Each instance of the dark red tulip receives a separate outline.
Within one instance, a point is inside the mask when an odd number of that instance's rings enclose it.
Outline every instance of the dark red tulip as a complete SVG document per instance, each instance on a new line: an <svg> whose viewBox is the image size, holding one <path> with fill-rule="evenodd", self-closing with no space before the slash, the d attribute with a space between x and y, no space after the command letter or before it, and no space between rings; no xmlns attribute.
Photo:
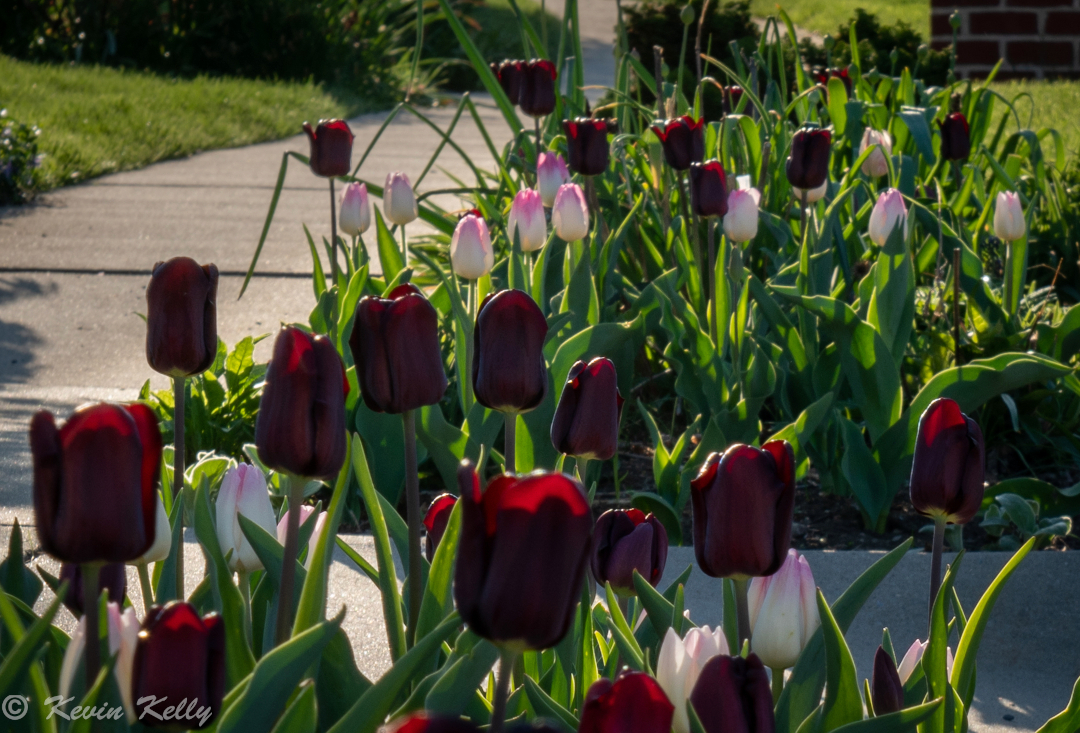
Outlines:
<svg viewBox="0 0 1080 733"><path fill-rule="evenodd" d="M730 85L724 89L724 103L726 106L725 113L732 113L736 110L744 94L744 89L738 85Z"/></svg>
<svg viewBox="0 0 1080 733"><path fill-rule="evenodd" d="M549 60L535 59L523 64L519 95L517 102L522 111L531 116L539 118L550 114L556 106L556 95L555 82L557 75L556 66Z"/></svg>
<svg viewBox="0 0 1080 733"><path fill-rule="evenodd" d="M608 122L602 119L584 118L563 121L563 127L566 137L568 152L568 164L571 170L586 176L599 175L607 169L609 160L609 145L607 139L609 128Z"/></svg>
<svg viewBox="0 0 1080 733"><path fill-rule="evenodd" d="M544 399L548 385L548 377L542 349L547 335L547 323L540 309L528 294L519 290L504 290L487 296L481 305L477 315L474 333L473 385L476 398L485 407L506 412L527 412L537 407Z"/></svg>
<svg viewBox="0 0 1080 733"><path fill-rule="evenodd" d="M78 617L84 615L84 590L82 570L82 565L62 562L60 571L59 580L69 582L68 588L63 600L64 605ZM109 563L102 566L99 571L98 584L98 593L104 590L108 590L108 600L112 602L121 603L126 593L126 569L123 563Z"/></svg>
<svg viewBox="0 0 1080 733"><path fill-rule="evenodd" d="M714 159L703 163L692 163L690 167L691 201L694 212L700 217L723 217L728 211L728 195L725 172L721 163Z"/></svg>
<svg viewBox="0 0 1080 733"><path fill-rule="evenodd" d="M458 472L462 509L462 525L455 571L454 597L461 616L475 633L493 642L510 645L518 649L547 649L557 644L569 629L581 594L584 571L588 559L592 519L588 501L578 481L559 473L536 473L523 477L498 475L482 494L473 466L466 462Z"/></svg>
<svg viewBox="0 0 1080 733"><path fill-rule="evenodd" d="M851 76L848 67L838 68L832 68L824 69L819 67L812 70L812 75L816 82L827 88L830 78L837 78L841 80L849 97L853 89Z"/></svg>
<svg viewBox="0 0 1080 733"><path fill-rule="evenodd" d="M380 729L380 733L479 733L478 727L467 719L445 715L438 715L421 711L404 716L392 722Z"/></svg>
<svg viewBox="0 0 1080 733"><path fill-rule="evenodd" d="M348 175L351 169L351 155L354 136L346 121L339 119L321 120L314 131L308 122L303 122L303 128L310 140L310 167L315 174L322 177L334 177Z"/></svg>
<svg viewBox="0 0 1080 733"><path fill-rule="evenodd" d="M309 334L299 328L288 326L279 331L267 371L255 428L255 441L261 461L270 468L302 477L330 480L336 477L344 461L346 444L345 401L349 388L342 363L332 343L325 336Z"/></svg>
<svg viewBox="0 0 1080 733"><path fill-rule="evenodd" d="M145 404L121 405L102 403L79 407L58 430L53 415L47 411L36 412L30 423L30 443L33 461L35 518L40 545L49 555L69 563L103 562L120 563L137 559L149 549L155 539L156 486L159 479L162 443L155 416Z"/></svg>
<svg viewBox="0 0 1080 733"><path fill-rule="evenodd" d="M441 541L453 509L458 498L450 494L444 494L437 497L431 504L423 520L426 530L426 542L425 553L429 562L433 561L434 555Z"/></svg>
<svg viewBox="0 0 1080 733"><path fill-rule="evenodd" d="M437 312L416 286L408 283L396 287L386 299L372 296L361 299L356 310L353 328L349 341L363 398L368 407L374 411L398 414L421 407L438 403L447 388L439 340Z"/></svg>
<svg viewBox="0 0 1080 733"><path fill-rule="evenodd" d="M670 733L674 714L674 706L656 680L642 672L625 672L613 682L609 679L603 678L594 683L587 692L582 710L578 733Z"/></svg>
<svg viewBox="0 0 1080 733"><path fill-rule="evenodd" d="M695 554L700 567L708 576L739 578L772 575L780 568L786 558L790 543L794 496L794 457L791 445L782 440L766 442L761 449L741 444L730 446L723 455L714 452L707 458L698 475L692 482L693 528Z"/></svg>
<svg viewBox="0 0 1080 733"><path fill-rule="evenodd" d="M614 509L603 512L594 526L591 560L591 571L598 584L611 583L613 590L623 596L636 595L632 577L635 570L654 587L660 582L666 563L668 548L668 536L663 524L652 514L645 515L641 510L634 508L628 510Z"/></svg>
<svg viewBox="0 0 1080 733"><path fill-rule="evenodd" d="M899 711L904 707L904 689L895 662L880 645L876 651L871 681L871 697L874 715L879 716Z"/></svg>
<svg viewBox="0 0 1080 733"><path fill-rule="evenodd" d="M222 618L214 613L200 619L196 609L188 603L174 601L163 607L154 606L149 611L139 633L135 651L132 676L132 699L136 704L136 716L147 727L175 727L181 722L183 728L199 729L207 727L220 710L225 690L225 630ZM182 720L160 720L167 705L176 705L185 700ZM147 697L146 708L139 702Z"/></svg>
<svg viewBox="0 0 1080 733"><path fill-rule="evenodd" d="M651 128L661 142L666 161L671 168L680 171L688 170L692 162L702 162L705 153L704 130L704 119L695 120L690 115L655 123Z"/></svg>
<svg viewBox="0 0 1080 733"><path fill-rule="evenodd" d="M751 653L746 657L719 655L711 658L702 669L690 695L690 701L706 733L775 733L775 723L773 702L768 674L764 666L756 654Z"/></svg>
<svg viewBox="0 0 1080 733"><path fill-rule="evenodd" d="M965 524L973 518L981 506L984 490L984 466L985 460L983 435L977 423L963 413L956 402L947 398L938 398L932 402L920 418L910 481L910 499L916 510L929 517L943 517L948 524Z"/></svg>
<svg viewBox="0 0 1080 733"><path fill-rule="evenodd" d="M624 401L617 387L617 374L613 363L608 358L598 357L586 364L583 360L577 361L570 370L555 413L550 432L553 445L560 453L592 460L608 460L616 454L621 409Z"/></svg>
<svg viewBox="0 0 1080 733"><path fill-rule="evenodd" d="M518 105L522 81L525 71L526 62L519 60L504 60L503 62L490 64L491 70L498 80L503 90L513 105Z"/></svg>
<svg viewBox="0 0 1080 733"><path fill-rule="evenodd" d="M147 305L147 328L146 351L148 362L154 370L171 377L190 377L206 371L215 361L217 349L216 295L219 273L215 264L201 266L189 257L177 257L155 265L146 291Z"/></svg>
<svg viewBox="0 0 1080 733"><path fill-rule="evenodd" d="M940 155L945 160L955 160L959 161L966 160L969 156L971 147L969 125L963 113L959 112L954 112L947 115L943 122L938 122L941 138Z"/></svg>
<svg viewBox="0 0 1080 733"><path fill-rule="evenodd" d="M803 128L796 132L792 139L790 155L786 162L786 176L793 187L809 191L818 188L827 180L831 145L831 134L827 129L811 128Z"/></svg>

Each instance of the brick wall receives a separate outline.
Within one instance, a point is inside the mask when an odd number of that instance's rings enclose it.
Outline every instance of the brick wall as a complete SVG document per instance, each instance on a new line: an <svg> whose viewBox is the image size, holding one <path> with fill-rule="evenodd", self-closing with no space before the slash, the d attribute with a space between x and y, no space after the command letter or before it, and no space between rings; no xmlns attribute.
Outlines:
<svg viewBox="0 0 1080 733"><path fill-rule="evenodd" d="M931 11L932 47L939 48L951 45L953 38L949 17L955 11L960 12L961 22L957 38L957 73L961 78L986 76L999 59L1005 59L997 78L1080 78L1080 0L932 0Z"/></svg>

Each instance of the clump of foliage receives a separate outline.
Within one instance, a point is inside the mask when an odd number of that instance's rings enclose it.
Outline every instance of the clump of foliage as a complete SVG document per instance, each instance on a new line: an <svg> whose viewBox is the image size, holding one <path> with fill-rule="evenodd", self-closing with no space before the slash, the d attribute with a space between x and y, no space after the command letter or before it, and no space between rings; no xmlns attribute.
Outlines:
<svg viewBox="0 0 1080 733"><path fill-rule="evenodd" d="M6 110L0 110L0 205L23 203L31 196L36 187L41 158L38 153L37 139L42 131L36 126L20 122L11 118Z"/></svg>

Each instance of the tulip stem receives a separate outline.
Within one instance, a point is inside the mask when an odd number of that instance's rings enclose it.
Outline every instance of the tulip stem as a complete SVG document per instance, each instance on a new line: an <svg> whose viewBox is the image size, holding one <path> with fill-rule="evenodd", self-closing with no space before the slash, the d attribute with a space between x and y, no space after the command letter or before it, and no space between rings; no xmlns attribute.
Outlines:
<svg viewBox="0 0 1080 733"><path fill-rule="evenodd" d="M185 600L184 583L184 501L183 493L185 468L185 421L186 377L173 377L174 405L174 417L173 424L174 440L173 493L174 501L180 501L180 511L177 520L180 524L180 539L176 561L176 597L181 600Z"/></svg>
<svg viewBox="0 0 1080 733"><path fill-rule="evenodd" d="M85 649L86 689L89 690L94 684L99 672L101 663L100 651L99 606L99 598L98 593L100 564L92 562L82 564L83 598L85 633Z"/></svg>
<svg viewBox="0 0 1080 733"><path fill-rule="evenodd" d="M583 456L578 456L575 460L578 477L579 480L585 488L587 493L589 489L586 476L587 476L588 459Z"/></svg>
<svg viewBox="0 0 1080 733"><path fill-rule="evenodd" d="M338 276L338 241L336 229L336 208L334 178L330 176L329 183L331 218L331 286L337 284Z"/></svg>
<svg viewBox="0 0 1080 733"><path fill-rule="evenodd" d="M806 234L807 219L808 190L803 190L801 194L800 211L800 234L804 242L806 241L807 233Z"/></svg>
<svg viewBox="0 0 1080 733"><path fill-rule="evenodd" d="M469 414L475 399L473 388L472 377L473 362L475 357L472 332L475 327L475 315L479 286L478 281L467 282L467 303L468 323L462 324L462 330L465 336L466 358L466 365L464 382L465 400L465 415Z"/></svg>
<svg viewBox="0 0 1080 733"><path fill-rule="evenodd" d="M402 247L402 251L403 263L406 267L408 264L407 241L405 225L402 225L401 227Z"/></svg>
<svg viewBox="0 0 1080 733"><path fill-rule="evenodd" d="M303 496L304 481L297 477L282 474L282 478L288 489L287 499L288 507L285 544L283 554L283 562L275 630L275 641L278 646L288 640L292 623L292 611L294 591L295 573L298 551L299 514Z"/></svg>
<svg viewBox="0 0 1080 733"><path fill-rule="evenodd" d="M778 702L782 693L784 685L784 677L785 669L771 668L772 677L771 682L772 694L774 705Z"/></svg>
<svg viewBox="0 0 1080 733"><path fill-rule="evenodd" d="M715 236L716 222L714 218L707 219L708 235L709 279L711 287L711 313L710 334L718 355L721 350L721 345L718 339L718 306L717 302L718 292L717 285Z"/></svg>
<svg viewBox="0 0 1080 733"><path fill-rule="evenodd" d="M415 640L416 628L419 616L423 589L420 538L420 527L421 521L419 495L415 421L414 410L406 410L402 414L405 454L405 474L409 546L408 557L408 609L407 644L411 647Z"/></svg>
<svg viewBox="0 0 1080 733"><path fill-rule="evenodd" d="M748 602L748 593L749 579L733 579L735 593L738 627L738 638L740 649L745 642L750 639L751 634L749 609ZM738 654L739 650L733 650L733 654Z"/></svg>
<svg viewBox="0 0 1080 733"><path fill-rule="evenodd" d="M148 564L144 562L140 562L137 566L138 575L143 599L144 609L144 615L154 603L153 592L148 570Z"/></svg>
<svg viewBox="0 0 1080 733"><path fill-rule="evenodd" d="M488 733L501 733L505 717L511 675L518 653L507 650L501 650L499 664L496 679L496 685L491 720Z"/></svg>
<svg viewBox="0 0 1080 733"><path fill-rule="evenodd" d="M252 640L251 602L250 597L250 577L248 572L243 570L238 570L237 573L238 586L240 591L243 603L243 628L245 636L250 645Z"/></svg>
<svg viewBox="0 0 1080 733"><path fill-rule="evenodd" d="M932 619L933 608L941 585L941 567L946 524L944 516L935 516L932 552L932 561L930 578L929 611L928 615Z"/></svg>
<svg viewBox="0 0 1080 733"><path fill-rule="evenodd" d="M961 330L960 307L960 278L961 256L960 245L958 244L954 249L953 266L953 279L954 343L954 354L955 366L961 366L960 343Z"/></svg>
<svg viewBox="0 0 1080 733"><path fill-rule="evenodd" d="M517 413L513 412L506 412L504 415L504 455L506 471L511 474L516 473L516 458L515 454L516 440L516 423Z"/></svg>

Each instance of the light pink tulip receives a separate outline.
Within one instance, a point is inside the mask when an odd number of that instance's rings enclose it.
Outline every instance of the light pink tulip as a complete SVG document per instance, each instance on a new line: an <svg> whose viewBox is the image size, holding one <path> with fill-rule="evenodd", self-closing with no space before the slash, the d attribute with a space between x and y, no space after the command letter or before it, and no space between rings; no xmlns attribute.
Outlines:
<svg viewBox="0 0 1080 733"><path fill-rule="evenodd" d="M761 659L765 665L775 670L781 670L794 666L803 649L820 624L813 575L805 557L790 549L787 557L780 569L773 576L755 577L751 580L748 592L748 599L751 627L751 648Z"/></svg>
<svg viewBox="0 0 1080 733"><path fill-rule="evenodd" d="M241 529L238 516L242 515L272 534L275 528L273 509L271 505L264 475L257 467L243 463L225 472L216 502L217 534L222 553L227 554L232 551L229 561L230 570L250 572L264 568L261 561Z"/></svg>
<svg viewBox="0 0 1080 733"><path fill-rule="evenodd" d="M728 210L723 219L724 232L728 239L734 242L745 242L751 240L756 236L758 229L760 193L754 188L744 189L735 189L728 194Z"/></svg>
<svg viewBox="0 0 1080 733"><path fill-rule="evenodd" d="M340 204L339 225L342 231L352 237L356 237L363 233L369 228L371 215L369 199L366 184L353 182L347 185L342 195Z"/></svg>
<svg viewBox="0 0 1080 733"><path fill-rule="evenodd" d="M545 214L540 194L531 189L523 189L514 198L508 218L507 231L510 245L513 246L515 232L520 239L520 247L523 252L539 250L546 243L547 235Z"/></svg>
<svg viewBox="0 0 1080 733"><path fill-rule="evenodd" d="M554 204L559 188L570 181L570 176L566 165L561 155L547 152L541 152L537 168L537 179L538 187L544 206L551 208Z"/></svg>
<svg viewBox="0 0 1080 733"><path fill-rule="evenodd" d="M109 654L117 656L114 673L128 722L133 724L136 720L136 712L131 698L133 665L136 646L140 629L140 623L132 606L121 612L119 605L111 602L107 604L108 646ZM63 656L59 678L60 694L65 698L70 694L76 676L83 665L83 656L86 634L86 620L84 616L79 621Z"/></svg>
<svg viewBox="0 0 1080 733"><path fill-rule="evenodd" d="M892 140L890 134L886 131L878 131L868 127L864 131L860 146L859 155L863 154L867 149L875 145L880 146L872 152L864 162L861 169L864 174L871 177L877 178L888 174L888 166L887 157L892 151Z"/></svg>
<svg viewBox="0 0 1080 733"><path fill-rule="evenodd" d="M172 544L172 529L168 515L165 510L162 500L158 494L155 518L155 540L151 547L138 559L127 563L134 565L163 561L170 555Z"/></svg>
<svg viewBox="0 0 1080 733"><path fill-rule="evenodd" d="M921 661L928 644L929 643L916 639L907 651L898 666L898 675L902 684L905 684ZM951 677L954 661L954 657L951 647L947 647L946 663L947 671L947 675Z"/></svg>
<svg viewBox="0 0 1080 733"><path fill-rule="evenodd" d="M552 225L557 235L566 242L571 242L585 238L589 230L589 212L584 193L580 186L572 182L559 187L552 211Z"/></svg>
<svg viewBox="0 0 1080 733"><path fill-rule="evenodd" d="M1001 191L997 196L993 223L995 234L998 238L1006 242L1011 242L1023 238L1026 233L1026 225L1021 202L1017 193L1010 191Z"/></svg>
<svg viewBox="0 0 1080 733"><path fill-rule="evenodd" d="M656 667L656 679L675 707L673 726L675 733L690 733L690 725L685 703L693 690L702 668L708 660L718 655L730 654L726 639L720 626L713 630L708 626L689 629L683 639L672 628L668 628L658 656Z"/></svg>
<svg viewBox="0 0 1080 733"><path fill-rule="evenodd" d="M392 223L398 225L405 225L416 219L418 215L418 206L410 180L406 174L398 171L389 173L386 180L383 195L384 216Z"/></svg>
<svg viewBox="0 0 1080 733"><path fill-rule="evenodd" d="M868 232L871 240L880 246L884 247L889 237L898 225L902 225L905 239L908 231L907 211L902 194L897 190L891 188L880 194L870 215Z"/></svg>
<svg viewBox="0 0 1080 733"><path fill-rule="evenodd" d="M304 563L304 568L309 570L316 546L325 528L327 513L323 510L315 520L315 526L308 542L308 551ZM276 531L278 542L283 545L286 539L289 511L287 510L278 523ZM315 511L314 507L307 505L301 505L299 515L299 526L303 526Z"/></svg>
<svg viewBox="0 0 1080 733"><path fill-rule="evenodd" d="M453 234L450 249L451 262L454 273L469 280L476 280L489 272L494 265L494 255L488 226L484 219L474 214L467 214L458 223Z"/></svg>

